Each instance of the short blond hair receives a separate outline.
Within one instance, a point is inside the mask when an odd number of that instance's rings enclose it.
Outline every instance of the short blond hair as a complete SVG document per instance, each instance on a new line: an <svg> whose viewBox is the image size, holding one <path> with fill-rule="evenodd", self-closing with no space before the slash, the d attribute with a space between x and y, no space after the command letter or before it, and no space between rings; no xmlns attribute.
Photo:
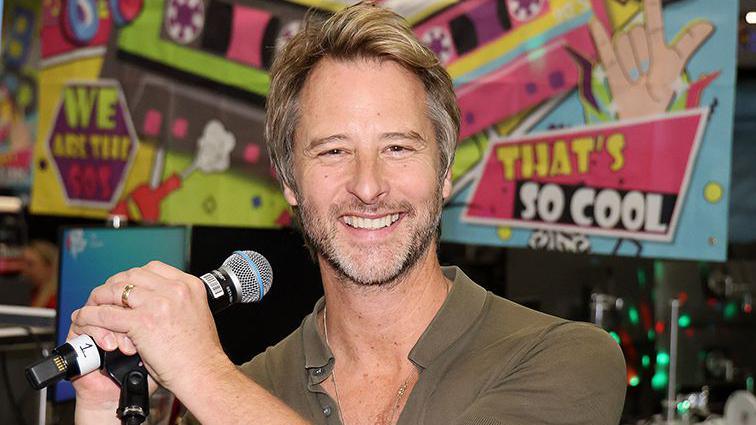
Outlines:
<svg viewBox="0 0 756 425"><path fill-rule="evenodd" d="M429 119L432 123L440 154L439 180L445 176L452 164L457 143L460 124L459 111L451 79L434 54L417 39L405 20L395 13L368 2L363 2L343 9L324 20L311 12L306 18L302 30L289 41L276 58L271 69L271 83L267 99L265 131L269 154L281 182L296 192L297 188L293 171L293 152L294 136L299 117L299 96L308 77L320 60L327 57L332 59L345 61L362 59L389 60L402 66L417 76L424 85Z"/></svg>

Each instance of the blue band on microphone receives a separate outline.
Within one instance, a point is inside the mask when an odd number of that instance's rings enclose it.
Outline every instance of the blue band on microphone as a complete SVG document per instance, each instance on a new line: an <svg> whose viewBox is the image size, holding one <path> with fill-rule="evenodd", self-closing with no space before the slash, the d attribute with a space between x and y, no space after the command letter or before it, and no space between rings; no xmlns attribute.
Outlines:
<svg viewBox="0 0 756 425"><path fill-rule="evenodd" d="M251 267L255 274L260 288L260 300L265 294L265 290L259 270L256 263L243 251L234 251L234 253L239 255L246 260Z"/></svg>

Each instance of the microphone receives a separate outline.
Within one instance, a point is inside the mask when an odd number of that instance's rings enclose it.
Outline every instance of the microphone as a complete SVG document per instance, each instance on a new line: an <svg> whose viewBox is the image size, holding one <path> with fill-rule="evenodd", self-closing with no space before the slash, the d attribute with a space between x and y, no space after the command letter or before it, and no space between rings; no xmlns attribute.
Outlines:
<svg viewBox="0 0 756 425"><path fill-rule="evenodd" d="M236 251L223 262L219 268L199 277L205 285L209 306L214 315L233 304L258 302L271 288L273 276L271 266L265 257L255 251ZM112 363L119 362L126 356L119 352L105 353L89 335L81 335L52 350L51 355L28 367L25 371L27 379L33 388L39 390L65 379L69 380L105 367L108 362Z"/></svg>

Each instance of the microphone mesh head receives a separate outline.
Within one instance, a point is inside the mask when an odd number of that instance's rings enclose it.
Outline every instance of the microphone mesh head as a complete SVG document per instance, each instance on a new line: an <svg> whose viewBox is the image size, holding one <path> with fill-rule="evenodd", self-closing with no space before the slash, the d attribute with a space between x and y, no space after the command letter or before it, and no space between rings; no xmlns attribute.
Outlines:
<svg viewBox="0 0 756 425"><path fill-rule="evenodd" d="M259 301L271 288L273 276L271 266L265 257L254 251L236 251L225 260L222 266L227 272L231 273L237 277L241 287L241 298L240 302L244 303L255 302Z"/></svg>

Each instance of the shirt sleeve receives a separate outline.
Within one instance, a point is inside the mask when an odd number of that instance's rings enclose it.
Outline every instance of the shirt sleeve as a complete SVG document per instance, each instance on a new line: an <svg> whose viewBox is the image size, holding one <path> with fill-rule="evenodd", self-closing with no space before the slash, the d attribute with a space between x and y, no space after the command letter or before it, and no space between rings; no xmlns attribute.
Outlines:
<svg viewBox="0 0 756 425"><path fill-rule="evenodd" d="M618 345L605 331L587 323L566 322L547 330L537 342L524 352L517 364L480 395L478 399L463 412L453 425L485 425L568 424L604 425L618 424L623 407L626 385L626 372L624 358Z"/></svg>

